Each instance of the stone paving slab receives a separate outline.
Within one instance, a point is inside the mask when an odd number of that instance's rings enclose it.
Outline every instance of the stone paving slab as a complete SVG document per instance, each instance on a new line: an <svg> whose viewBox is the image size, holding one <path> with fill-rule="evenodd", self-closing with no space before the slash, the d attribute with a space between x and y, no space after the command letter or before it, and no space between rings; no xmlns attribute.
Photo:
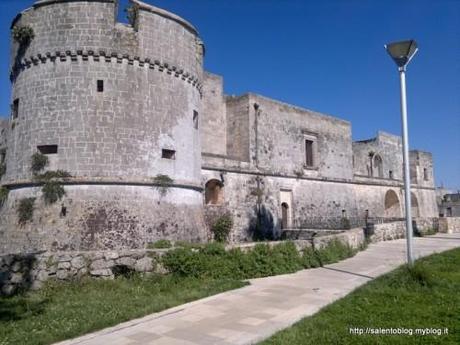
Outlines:
<svg viewBox="0 0 460 345"><path fill-rule="evenodd" d="M341 262L314 269L304 270L291 274L250 280L251 285L173 308L77 338L55 344L59 345L133 345L148 344L163 345L198 345L217 344L221 345L254 344L291 325L303 318L312 315L328 304L346 295L355 289L378 276L388 272L404 263L406 256L406 240L394 240L370 245L367 250ZM460 246L460 233L443 234L415 239L414 254L417 258Z"/></svg>

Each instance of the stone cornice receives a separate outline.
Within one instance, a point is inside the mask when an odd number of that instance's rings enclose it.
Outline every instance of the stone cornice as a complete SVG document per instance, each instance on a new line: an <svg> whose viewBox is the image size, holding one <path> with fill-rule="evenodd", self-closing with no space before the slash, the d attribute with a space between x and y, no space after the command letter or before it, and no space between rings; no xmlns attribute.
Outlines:
<svg viewBox="0 0 460 345"><path fill-rule="evenodd" d="M199 78L179 67L166 62L155 59L147 58L114 52L109 52L102 49L97 51L91 50L66 50L51 52L47 52L43 54L38 54L34 56L25 57L19 62L15 64L9 78L13 83L21 71L36 65L43 64L50 62L64 62L68 60L72 62L82 61L85 62L100 62L126 64L141 68L146 68L166 73L174 77L179 78L197 88L201 96L202 94L202 84Z"/></svg>
<svg viewBox="0 0 460 345"><path fill-rule="evenodd" d="M63 185L94 185L117 186L144 186L148 187L163 186L160 184L153 182L153 178L149 179L122 178L118 179L114 178L97 177L93 178L85 178L72 177L68 178L54 179ZM24 188L40 186L44 184L44 182L31 179L20 179L22 180L6 181L1 185L10 189ZM190 181L182 180L178 180L166 185L169 188L174 188L189 189L201 192L204 188L201 185Z"/></svg>
<svg viewBox="0 0 460 345"><path fill-rule="evenodd" d="M216 171L247 175L262 176L273 177L286 178L296 180L308 180L312 181L328 183L351 184L359 185L376 186L386 187L393 188L402 188L403 184L394 180L390 180L396 182L390 183L381 183L386 180L378 181L360 181L348 179L321 177L303 176L299 176L288 174L274 173L251 170L232 168L219 167L206 165L202 165L202 170ZM411 188L415 189L426 190L435 190L435 188L430 187L426 187L415 185L411 185Z"/></svg>

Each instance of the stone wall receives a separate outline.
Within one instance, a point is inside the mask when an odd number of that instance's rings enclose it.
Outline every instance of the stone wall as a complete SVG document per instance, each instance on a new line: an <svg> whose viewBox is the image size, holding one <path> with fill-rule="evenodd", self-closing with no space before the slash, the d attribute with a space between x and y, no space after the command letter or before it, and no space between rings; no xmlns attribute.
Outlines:
<svg viewBox="0 0 460 345"><path fill-rule="evenodd" d="M254 129L251 132L251 158L253 163L262 172L329 178L339 178L343 180L352 180L352 162L351 127L349 122L313 111L300 108L254 94L249 94L248 110L250 117L249 126ZM313 167L306 166L305 140L313 140ZM255 103L258 107L257 112L254 107ZM257 121L257 129L254 125Z"/></svg>
<svg viewBox="0 0 460 345"><path fill-rule="evenodd" d="M18 101L18 114L12 121L7 137L9 145L6 156L7 170L2 183L11 190L8 200L0 211L0 252L44 250L76 250L122 248L141 248L148 242L163 238L202 241L205 229L202 204L200 132L194 121L194 114L202 112L203 45L195 28L183 19L171 13L134 0L138 8L137 19L133 27L116 22L117 0L68 1L42 0L20 14L13 22L14 27L30 26L35 34L29 45L21 45L12 38L11 57L12 103ZM72 176L61 181L67 193L56 205L43 206L39 185L31 172L31 156L44 146L55 146L56 152L45 152L50 163L46 170L65 170ZM31 221L19 227L16 212L19 200L26 197L36 197L34 217ZM173 180L167 197L162 197L155 188L156 175L167 175ZM162 150L176 151L171 156Z"/></svg>
<svg viewBox="0 0 460 345"><path fill-rule="evenodd" d="M96 278L111 279L118 275L127 274L131 272L164 274L168 273L161 264L161 256L172 249L144 249L140 250L81 251L47 252L41 252L25 254L12 254L0 256L0 294L9 295L21 289L39 289L48 280L53 279L63 281L69 281L87 276ZM349 245L353 248L359 248L364 242L364 234L362 229L355 229L336 235L325 236L317 238L313 241L294 241L299 252L308 247L313 247L319 249L325 246L333 239L337 239L343 243ZM228 250L237 247L246 252L261 242L226 246ZM265 242L272 247L283 242Z"/></svg>
<svg viewBox="0 0 460 345"><path fill-rule="evenodd" d="M403 177L402 162L402 148L401 137L380 131L379 130L376 137L372 139L353 142L353 166L354 174L360 176L379 180L380 179L386 179L402 181ZM378 155L382 160L382 168L381 170L382 176L379 176L379 170L375 163L375 159ZM392 177L390 177L390 172L391 171Z"/></svg>
<svg viewBox="0 0 460 345"><path fill-rule="evenodd" d="M126 249L136 249L145 248L146 244L160 239L179 240L194 242L206 242L208 237L203 215L202 196L199 191L180 188L170 187L164 195L153 185L121 186L92 185L65 185L66 196L62 200L52 205L45 205L39 187L15 189L10 192L5 205L0 208L0 254L26 252L45 250L52 251ZM33 219L23 225L18 223L17 209L20 199L35 197Z"/></svg>
<svg viewBox="0 0 460 345"><path fill-rule="evenodd" d="M431 153L418 150L410 150L410 167L411 183L417 184L420 186L432 188L434 187L434 182L433 159Z"/></svg>
<svg viewBox="0 0 460 345"><path fill-rule="evenodd" d="M206 72L204 75L203 88L203 112L201 115L201 141L203 153L208 153L218 155L227 155L227 128L226 109L225 98L223 92L223 77Z"/></svg>
<svg viewBox="0 0 460 345"><path fill-rule="evenodd" d="M460 232L460 217L442 217L440 218L439 219L439 232L444 233L453 233Z"/></svg>
<svg viewBox="0 0 460 345"><path fill-rule="evenodd" d="M116 274L125 274L129 272L152 272L161 273L165 272L157 260L165 250L142 250L130 251L123 251L68 252L61 252L53 253L47 252L24 254L15 254L0 256L0 293L8 295L20 289L39 289L48 279L65 280L71 280L80 278L84 276L89 276L98 278L113 279Z"/></svg>
<svg viewBox="0 0 460 345"><path fill-rule="evenodd" d="M406 228L404 221L398 221L396 222L377 224L374 225L374 234L370 237L370 241L373 243L390 240L405 238Z"/></svg>

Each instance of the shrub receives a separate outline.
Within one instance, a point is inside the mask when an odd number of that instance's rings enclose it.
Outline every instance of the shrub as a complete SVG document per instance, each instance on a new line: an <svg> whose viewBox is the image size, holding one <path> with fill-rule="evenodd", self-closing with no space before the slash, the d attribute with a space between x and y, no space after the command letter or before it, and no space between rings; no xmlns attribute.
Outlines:
<svg viewBox="0 0 460 345"><path fill-rule="evenodd" d="M49 160L47 156L41 153L37 152L32 155L31 160L31 170L34 174L38 174L41 171L49 164Z"/></svg>
<svg viewBox="0 0 460 345"><path fill-rule="evenodd" d="M148 245L149 250L150 249L160 249L171 248L172 246L172 245L170 241L165 239L162 239Z"/></svg>
<svg viewBox="0 0 460 345"><path fill-rule="evenodd" d="M9 191L6 187L0 186L0 208L4 204L8 197Z"/></svg>
<svg viewBox="0 0 460 345"><path fill-rule="evenodd" d="M317 251L317 257L321 266L327 264L334 263L354 255L355 251L347 244L342 243L339 239L335 239L331 241L325 246Z"/></svg>
<svg viewBox="0 0 460 345"><path fill-rule="evenodd" d="M153 182L155 185L155 187L159 192L162 197L166 195L169 191L169 187L174 183L174 180L167 175L159 174L158 175L154 177Z"/></svg>
<svg viewBox="0 0 460 345"><path fill-rule="evenodd" d="M32 220L34 211L34 207L35 199L37 198L24 198L19 200L19 203L17 209L18 219L20 224L24 224L28 221Z"/></svg>
<svg viewBox="0 0 460 345"><path fill-rule="evenodd" d="M127 19L130 25L136 30L138 29L138 22L139 6L136 4L132 4L132 5L126 8L125 10L127 18Z"/></svg>
<svg viewBox="0 0 460 345"><path fill-rule="evenodd" d="M36 179L43 181L48 181L54 179L63 179L68 178L73 176L68 172L63 170L57 170L55 171L47 171L41 174L35 176Z"/></svg>
<svg viewBox="0 0 460 345"><path fill-rule="evenodd" d="M212 231L214 235L214 239L218 242L226 242L233 226L233 220L230 214L225 214L218 218L216 222L212 225L211 230Z"/></svg>
<svg viewBox="0 0 460 345"><path fill-rule="evenodd" d="M43 185L42 190L42 195L44 200L46 204L52 204L56 202L62 198L65 194L65 190L64 189L58 182L54 181L48 181Z"/></svg>
<svg viewBox="0 0 460 345"><path fill-rule="evenodd" d="M200 249L204 247L204 244L198 243L193 243L185 241L177 241L174 243L174 247L178 247L196 249Z"/></svg>
<svg viewBox="0 0 460 345"><path fill-rule="evenodd" d="M203 256L189 248L180 248L167 252L162 258L162 262L165 268L172 273L181 276L198 277L203 275L205 267L205 262L203 262Z"/></svg>
<svg viewBox="0 0 460 345"><path fill-rule="evenodd" d="M320 267L321 263L318 257L317 251L310 247L308 247L303 250L302 259L302 261L303 267L308 268L313 268Z"/></svg>
<svg viewBox="0 0 460 345"><path fill-rule="evenodd" d="M306 248L301 256L293 242L284 242L271 247L267 244L258 244L251 250L244 252L239 248L226 251L223 245L217 242L205 245L200 248L178 248L168 252L162 257L162 262L165 268L173 274L181 276L202 277L218 279L247 279L294 272L304 268L317 267L354 255L354 251L348 246L337 240L329 242L324 248L317 250Z"/></svg>
<svg viewBox="0 0 460 345"><path fill-rule="evenodd" d="M35 35L33 29L29 26L24 26L18 27L20 26L14 26L12 29L12 33L13 39L21 45L26 45L28 44L34 39Z"/></svg>

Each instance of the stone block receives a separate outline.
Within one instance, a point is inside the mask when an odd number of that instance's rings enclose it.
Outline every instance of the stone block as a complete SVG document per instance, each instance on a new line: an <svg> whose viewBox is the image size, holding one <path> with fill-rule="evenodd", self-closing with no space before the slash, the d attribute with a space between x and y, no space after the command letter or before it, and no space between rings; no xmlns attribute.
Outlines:
<svg viewBox="0 0 460 345"><path fill-rule="evenodd" d="M136 260L130 257L122 257L116 260L116 262L117 265L123 265L131 268L135 266Z"/></svg>
<svg viewBox="0 0 460 345"><path fill-rule="evenodd" d="M107 269L101 269L91 270L90 273L93 276L99 277L103 277L112 276L113 274L111 270L106 268Z"/></svg>
<svg viewBox="0 0 460 345"><path fill-rule="evenodd" d="M71 266L76 269L79 269L86 266L86 262L84 258L81 256L76 256L78 257L74 257L71 261Z"/></svg>
<svg viewBox="0 0 460 345"><path fill-rule="evenodd" d="M65 270L58 270L56 274L56 278L60 280L64 280L68 278L69 276L69 271Z"/></svg>
<svg viewBox="0 0 460 345"><path fill-rule="evenodd" d="M57 266L58 270L64 269L66 270L70 269L71 265L71 263L67 261L63 262L59 262Z"/></svg>
<svg viewBox="0 0 460 345"><path fill-rule="evenodd" d="M100 260L93 261L90 266L92 270L97 270L109 268L113 266L114 265L114 261L113 260L109 260L99 259Z"/></svg>
<svg viewBox="0 0 460 345"><path fill-rule="evenodd" d="M111 260L118 259L119 257L118 253L115 251L109 251L104 253L104 258L107 260Z"/></svg>
<svg viewBox="0 0 460 345"><path fill-rule="evenodd" d="M137 272L149 272L153 270L153 266L152 259L148 257L144 257L144 258L138 260L135 265L134 267Z"/></svg>
<svg viewBox="0 0 460 345"><path fill-rule="evenodd" d="M23 282L24 278L23 274L21 273L13 273L10 278L10 282L13 284L19 284Z"/></svg>

